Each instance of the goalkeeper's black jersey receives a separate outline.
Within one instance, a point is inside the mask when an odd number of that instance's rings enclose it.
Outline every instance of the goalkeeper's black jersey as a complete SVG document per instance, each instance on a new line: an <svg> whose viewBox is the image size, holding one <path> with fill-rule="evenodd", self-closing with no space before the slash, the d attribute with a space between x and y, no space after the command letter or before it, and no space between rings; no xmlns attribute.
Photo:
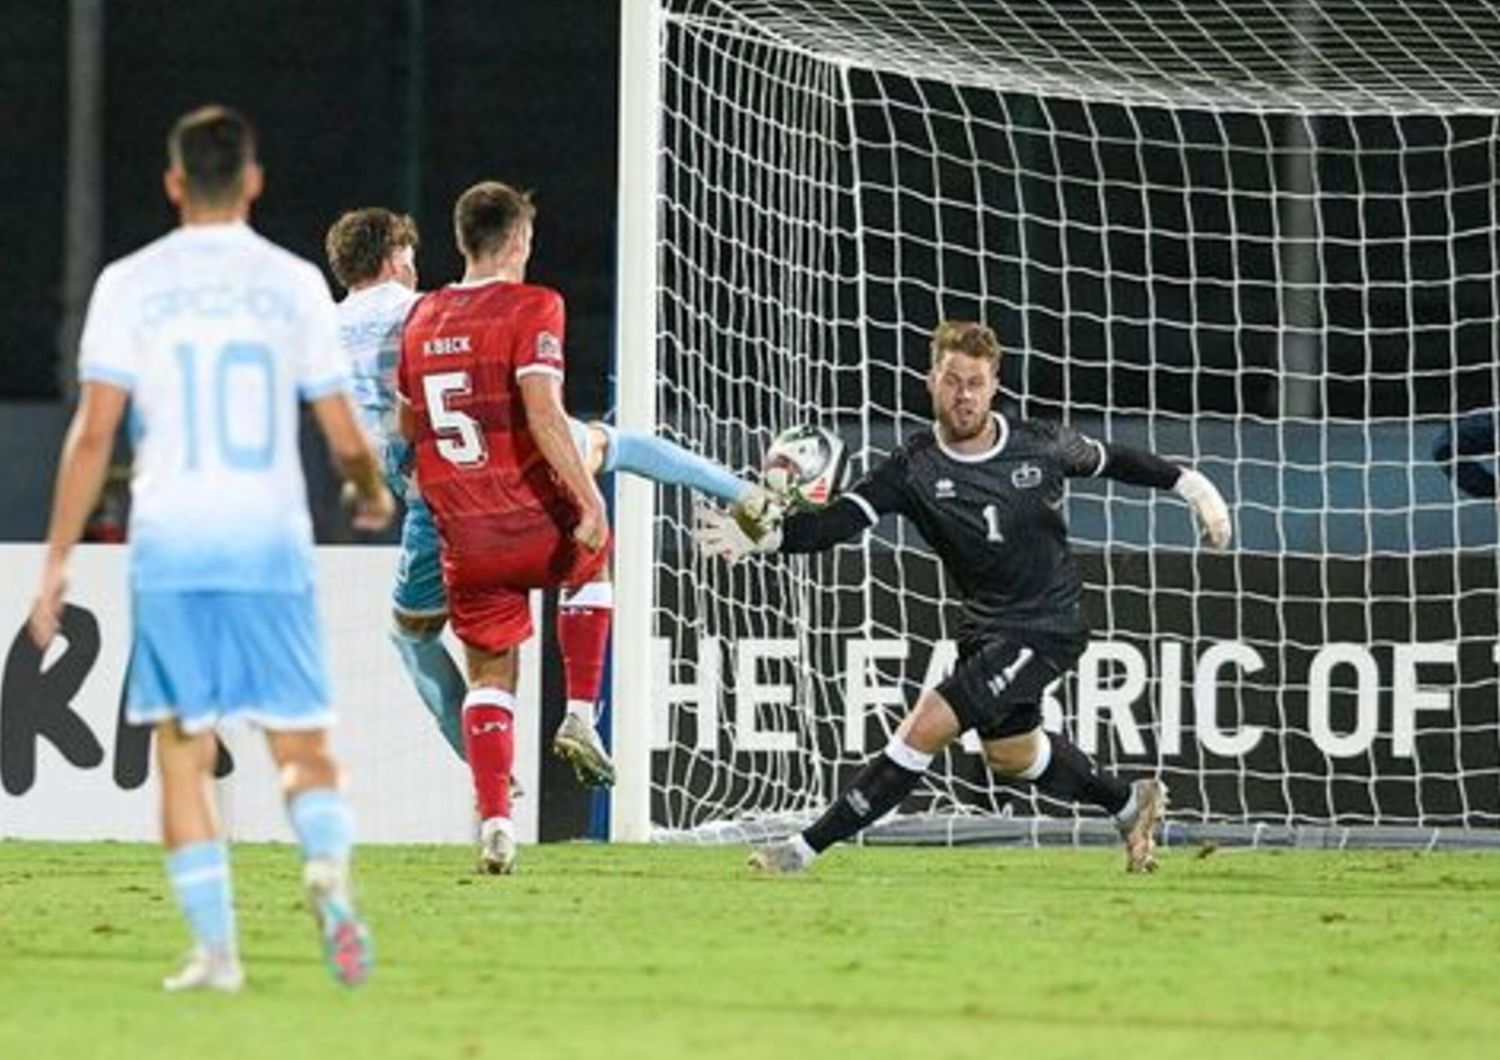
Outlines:
<svg viewBox="0 0 1500 1060"><path fill-rule="evenodd" d="M988 451L970 455L947 450L929 427L905 442L845 494L838 506L857 505L871 526L885 513L899 512L913 522L941 561L963 600L962 638L989 632L1071 634L1087 631L1081 605L1082 584L1071 554L1062 510L1065 477L1099 475L1109 458L1104 445L1062 424L1010 419L997 415L998 439ZM784 526L783 552L800 552L821 546L814 525L824 513L789 517Z"/></svg>

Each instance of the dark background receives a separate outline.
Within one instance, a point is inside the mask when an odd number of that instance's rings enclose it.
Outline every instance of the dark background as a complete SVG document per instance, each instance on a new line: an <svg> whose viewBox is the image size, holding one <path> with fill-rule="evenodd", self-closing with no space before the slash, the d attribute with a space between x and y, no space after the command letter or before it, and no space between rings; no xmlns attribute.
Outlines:
<svg viewBox="0 0 1500 1060"><path fill-rule="evenodd" d="M268 182L251 222L266 236L324 267L323 236L344 209L380 204L414 214L422 231L419 267L424 288L458 278L463 267L451 234L451 204L464 187L492 177L534 190L539 208L530 278L560 289L569 303L567 404L586 417L610 408L615 237L618 5L612 0L218 0L205 4L136 0L103 4L101 266L160 236L177 222L161 190L166 131L181 113L210 101L236 106L256 123ZM74 350L60 353L68 138L68 4L3 0L0 10L0 199L7 238L0 259L0 392L0 538L38 539L45 524L50 482L71 403ZM582 836L600 811L562 764L545 755L541 790L543 838ZM320 540L350 538L318 440L304 432L310 490ZM548 642L543 731L554 728L563 709L558 659Z"/></svg>
<svg viewBox="0 0 1500 1060"><path fill-rule="evenodd" d="M111 260L159 236L176 221L160 189L166 131L178 115L205 102L223 102L244 110L257 125L269 184L252 221L266 236L321 265L325 229L343 209L382 204L414 213L424 235L419 264L425 286L446 282L462 271L450 230L450 208L458 193L478 179L497 178L535 190L540 208L531 276L561 289L570 304L568 402L585 415L606 410L613 301L618 11L612 0L318 0L219 0L206 4L136 0L105 6L103 93L103 261ZM57 348L61 309L67 129L68 4L4 1L0 38L0 195L8 240L0 264L0 400L65 398Z"/></svg>

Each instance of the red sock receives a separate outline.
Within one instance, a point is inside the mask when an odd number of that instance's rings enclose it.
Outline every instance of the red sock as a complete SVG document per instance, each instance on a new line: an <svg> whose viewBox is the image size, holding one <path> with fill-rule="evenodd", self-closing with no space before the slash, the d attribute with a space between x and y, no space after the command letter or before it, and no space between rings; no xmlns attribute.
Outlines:
<svg viewBox="0 0 1500 1060"><path fill-rule="evenodd" d="M557 634L565 672L566 694L568 700L596 703L600 697L613 608L612 585L608 582L593 582L574 590L564 591L559 602Z"/></svg>
<svg viewBox="0 0 1500 1060"><path fill-rule="evenodd" d="M514 756L514 735L512 717L514 694L491 688L476 688L469 692L464 703L463 726L464 745L475 789L480 819L511 816L510 780Z"/></svg>

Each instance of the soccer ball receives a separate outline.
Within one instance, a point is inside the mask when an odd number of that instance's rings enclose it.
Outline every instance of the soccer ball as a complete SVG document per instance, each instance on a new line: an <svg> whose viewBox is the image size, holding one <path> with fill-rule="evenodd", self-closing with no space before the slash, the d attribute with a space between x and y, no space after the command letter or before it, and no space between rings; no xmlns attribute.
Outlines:
<svg viewBox="0 0 1500 1060"><path fill-rule="evenodd" d="M819 508L831 503L847 485L849 462L845 445L834 432L818 426L802 425L783 430L773 441L764 456L762 479L767 490L784 499L792 507Z"/></svg>

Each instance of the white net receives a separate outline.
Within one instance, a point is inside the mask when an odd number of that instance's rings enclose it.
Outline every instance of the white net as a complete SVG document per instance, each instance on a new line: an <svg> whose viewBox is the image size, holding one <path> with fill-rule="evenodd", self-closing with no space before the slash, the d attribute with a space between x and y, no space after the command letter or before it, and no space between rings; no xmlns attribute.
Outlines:
<svg viewBox="0 0 1500 1060"><path fill-rule="evenodd" d="M1048 705L1048 718L1109 767L1168 779L1179 825L1492 827L1500 823L1496 533L1494 501L1460 499L1431 457L1434 438L1458 413L1494 404L1500 278L1496 202L1500 165L1500 12L1488 3L987 3L980 0L675 0L664 24L659 314L661 429L734 467L751 466L777 429L803 421L837 428L863 467L927 420L927 335L939 319L984 319L1001 335L1006 413L1069 420L1094 434L1193 462L1218 484L1235 510L1238 544L1229 557L1197 552L1186 510L1173 498L1094 481L1073 487L1067 509L1095 631L1089 653ZM689 498L658 496L657 700L665 700L653 768L652 823L665 833L733 834L814 813L883 740L914 695L951 664L950 594L932 557L910 528L890 520L865 540L816 558L762 560L733 571L691 551ZM901 813L955 838L976 822L1087 817L992 778L973 750L954 747Z"/></svg>

